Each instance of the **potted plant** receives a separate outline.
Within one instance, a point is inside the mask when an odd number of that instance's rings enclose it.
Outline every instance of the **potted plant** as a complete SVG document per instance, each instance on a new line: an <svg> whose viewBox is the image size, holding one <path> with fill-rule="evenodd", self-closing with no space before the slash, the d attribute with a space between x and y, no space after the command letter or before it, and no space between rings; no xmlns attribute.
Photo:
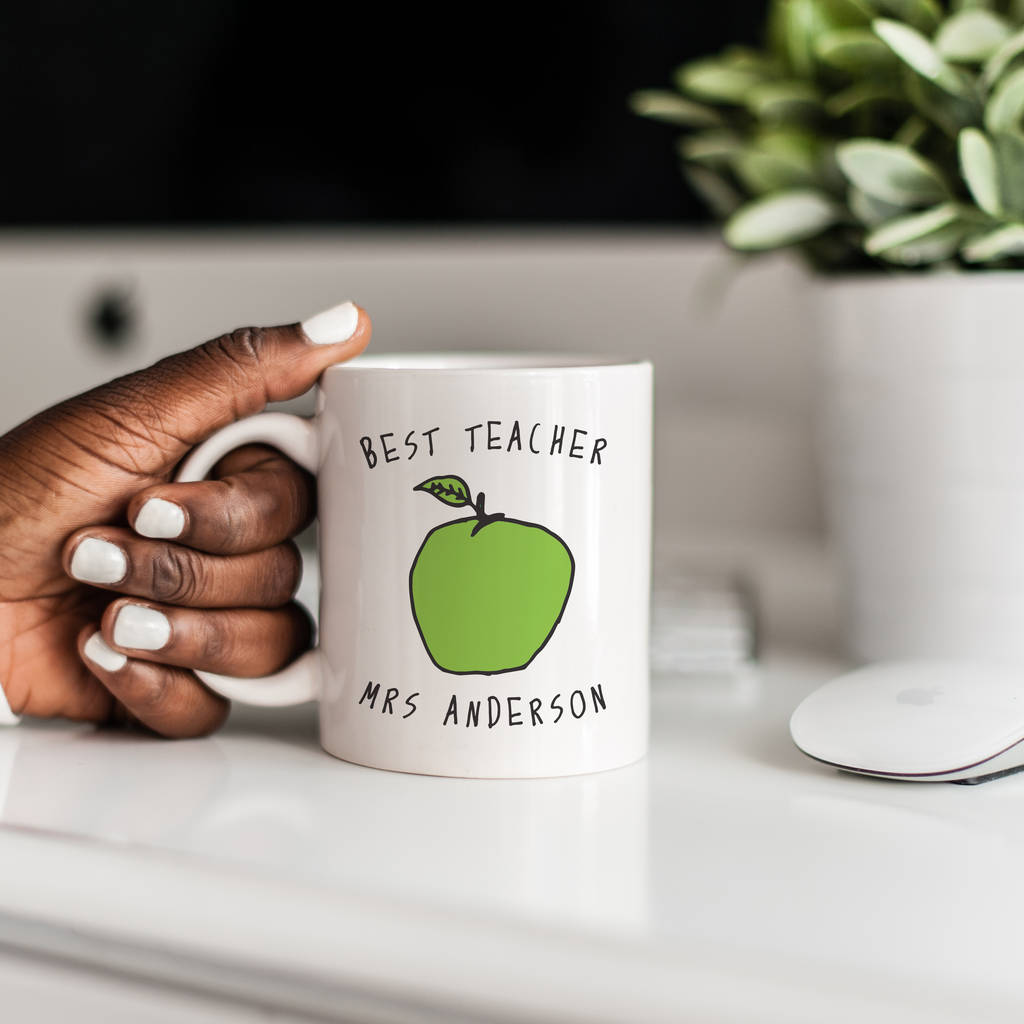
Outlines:
<svg viewBox="0 0 1024 1024"><path fill-rule="evenodd" d="M822 345L822 455L829 523L843 574L848 652L861 659L907 656L985 657L1024 663L1024 279L1024 3L1019 0L941 4L933 0L779 0L769 5L764 47L736 47L679 68L672 90L639 92L631 98L636 112L686 128L678 146L685 175L724 223L725 242L744 252L793 247L814 270L814 300Z"/></svg>

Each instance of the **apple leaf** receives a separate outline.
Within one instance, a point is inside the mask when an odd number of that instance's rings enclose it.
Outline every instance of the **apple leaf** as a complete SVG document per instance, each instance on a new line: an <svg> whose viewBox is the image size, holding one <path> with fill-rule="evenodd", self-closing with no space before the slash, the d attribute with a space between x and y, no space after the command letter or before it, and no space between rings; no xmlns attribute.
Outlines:
<svg viewBox="0 0 1024 1024"><path fill-rule="evenodd" d="M451 506L460 507L472 504L472 497L469 487L463 479L457 476L433 477L414 487L414 491L424 491L431 494L441 501Z"/></svg>

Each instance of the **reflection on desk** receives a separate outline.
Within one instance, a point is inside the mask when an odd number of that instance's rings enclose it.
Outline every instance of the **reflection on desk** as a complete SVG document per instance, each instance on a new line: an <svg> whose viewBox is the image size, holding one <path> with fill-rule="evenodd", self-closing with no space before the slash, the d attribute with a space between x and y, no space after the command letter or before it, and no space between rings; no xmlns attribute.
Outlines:
<svg viewBox="0 0 1024 1024"><path fill-rule="evenodd" d="M323 753L317 744L315 710L309 707L272 714L238 707L226 732L206 739L168 742L84 726L33 724L0 732L0 765L6 789L1 822L214 858L322 884L340 882L451 906L484 904L500 912L617 931L644 928L648 922L647 763L576 779L504 780L439 780L348 765Z"/></svg>
<svg viewBox="0 0 1024 1024"><path fill-rule="evenodd" d="M0 944L43 943L84 961L128 963L133 971L180 985L231 986L274 1008L304 1006L337 1018L344 992L388 1006L391 1017L360 1012L352 1019L422 1020L425 1006L440 1020L680 1021L687 1020L970 1022L1021 1020L1024 997L1017 942L1024 901L1019 865L1024 856L1024 774L980 787L896 783L841 774L800 755L788 737L787 718L803 696L839 669L833 662L773 655L757 670L732 679L666 676L652 680L652 755L638 765L592 776L521 781L439 779L375 771L334 760L318 749L314 710L236 709L225 731L204 740L174 742L68 724L32 722L0 734L0 758L7 781L0 830Z"/></svg>

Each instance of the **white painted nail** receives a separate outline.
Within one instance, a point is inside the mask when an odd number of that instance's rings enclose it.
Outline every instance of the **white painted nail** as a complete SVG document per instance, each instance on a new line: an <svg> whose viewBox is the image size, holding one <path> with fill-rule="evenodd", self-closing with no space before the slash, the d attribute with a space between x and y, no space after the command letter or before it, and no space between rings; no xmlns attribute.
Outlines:
<svg viewBox="0 0 1024 1024"><path fill-rule="evenodd" d="M103 639L100 633L96 632L88 640L84 646L84 653L87 658L104 670L111 672L119 671L127 664L126 656L110 648Z"/></svg>
<svg viewBox="0 0 1024 1024"><path fill-rule="evenodd" d="M302 322L301 327L311 342L318 345L339 343L348 340L355 332L358 325L359 309L351 302L346 302L319 313Z"/></svg>
<svg viewBox="0 0 1024 1024"><path fill-rule="evenodd" d="M120 582L127 574L127 560L124 551L113 543L97 538L87 537L79 543L74 552L71 564L71 574L74 578L87 583L107 584Z"/></svg>
<svg viewBox="0 0 1024 1024"><path fill-rule="evenodd" d="M134 604L126 604L119 609L114 625L113 638L116 646L134 649L154 651L164 648L170 639L171 627L168 618L162 613L154 609Z"/></svg>
<svg viewBox="0 0 1024 1024"><path fill-rule="evenodd" d="M178 537L183 532L185 521L183 509L175 503L159 498L150 498L144 503L135 520L134 528L137 533L148 538L171 539Z"/></svg>

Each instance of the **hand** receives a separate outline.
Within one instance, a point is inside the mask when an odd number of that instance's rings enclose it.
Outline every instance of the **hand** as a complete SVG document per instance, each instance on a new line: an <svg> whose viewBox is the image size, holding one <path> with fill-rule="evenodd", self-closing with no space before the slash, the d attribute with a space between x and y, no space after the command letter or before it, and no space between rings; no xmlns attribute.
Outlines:
<svg viewBox="0 0 1024 1024"><path fill-rule="evenodd" d="M300 324L237 330L50 408L0 438L0 683L14 712L101 722L131 717L165 736L195 736L217 729L227 717L228 703L204 686L190 668L250 677L276 671L310 643L309 617L291 599L300 578L301 562L292 538L315 513L314 479L282 455L266 447L246 446L222 459L209 482L169 484L182 456L222 426L308 390L327 366L355 357L369 342L372 327L366 313L347 303Z"/></svg>

